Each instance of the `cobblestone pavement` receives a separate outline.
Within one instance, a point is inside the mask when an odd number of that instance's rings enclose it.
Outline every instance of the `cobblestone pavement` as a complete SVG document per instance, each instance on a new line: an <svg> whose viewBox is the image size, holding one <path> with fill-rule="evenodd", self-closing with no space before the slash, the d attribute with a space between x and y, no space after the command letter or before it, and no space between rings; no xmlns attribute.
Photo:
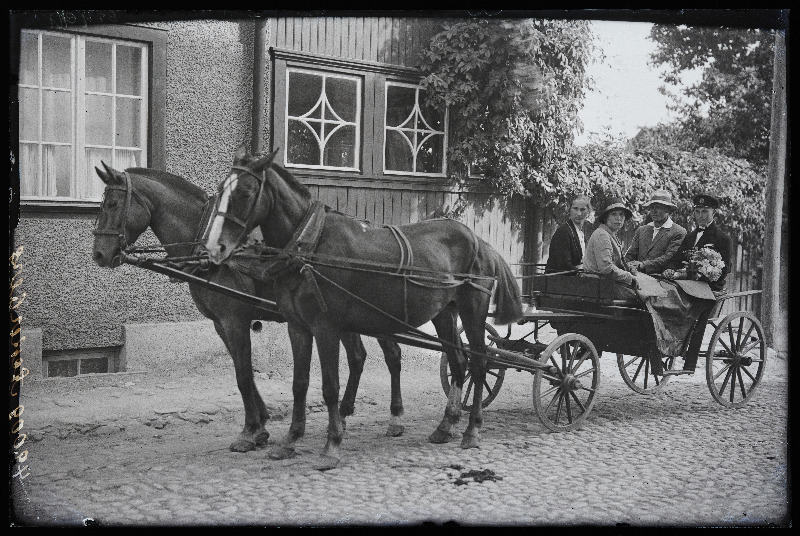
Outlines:
<svg viewBox="0 0 800 536"><path fill-rule="evenodd" d="M426 441L443 414L445 399L438 377L438 355L407 347L402 378L406 433L397 439L384 436L388 422L389 378L378 353L372 350L362 381L355 415L348 419L341 466L323 473L312 468L323 445L327 418L322 406L318 370L312 370L307 433L293 459L272 461L265 450L234 454L226 448L243 424L243 411L230 366L183 372L114 375L99 379L26 382L23 391L28 477L12 480L15 525L256 525L261 526L456 523L486 525L526 525L743 526L788 524L787 443L788 387L786 362L772 355L757 397L742 410L725 409L714 401L705 384L704 373L673 379L662 393L652 396L634 393L621 381L614 358L604 355L601 394L583 429L568 433L548 432L533 412L530 396L532 375L510 370L498 398L486 409L482 443L479 449L461 450L458 441L438 446ZM286 371L273 370L257 374L257 383L274 416L268 426L273 438L280 438L288 427L291 377ZM459 427L466 428L466 413Z"/></svg>

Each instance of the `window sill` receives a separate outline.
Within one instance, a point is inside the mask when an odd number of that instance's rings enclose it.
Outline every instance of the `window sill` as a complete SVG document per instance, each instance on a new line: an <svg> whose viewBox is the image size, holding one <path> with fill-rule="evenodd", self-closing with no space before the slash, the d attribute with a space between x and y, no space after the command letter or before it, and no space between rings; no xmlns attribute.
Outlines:
<svg viewBox="0 0 800 536"><path fill-rule="evenodd" d="M28 199L20 201L20 213L24 214L29 213L90 213L95 212L102 206L100 201L57 200L47 199Z"/></svg>

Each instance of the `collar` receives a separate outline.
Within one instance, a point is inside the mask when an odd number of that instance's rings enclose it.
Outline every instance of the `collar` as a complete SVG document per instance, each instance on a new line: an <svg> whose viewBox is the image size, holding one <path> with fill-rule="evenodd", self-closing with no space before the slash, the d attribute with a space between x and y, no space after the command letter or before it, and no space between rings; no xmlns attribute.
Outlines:
<svg viewBox="0 0 800 536"><path fill-rule="evenodd" d="M696 231L699 232L703 232L708 230L713 226L713 222L710 222L705 228L698 226L696 227Z"/></svg>
<svg viewBox="0 0 800 536"><path fill-rule="evenodd" d="M669 215L667 219L660 227L656 228L654 224L652 221L647 224L657 230L664 229L668 230L672 227L674 222L673 221Z"/></svg>

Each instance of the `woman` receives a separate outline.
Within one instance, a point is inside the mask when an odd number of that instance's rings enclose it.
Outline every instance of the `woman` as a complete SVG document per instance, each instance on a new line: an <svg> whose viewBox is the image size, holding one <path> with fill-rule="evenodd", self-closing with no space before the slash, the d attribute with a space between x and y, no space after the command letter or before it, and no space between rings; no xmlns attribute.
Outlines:
<svg viewBox="0 0 800 536"><path fill-rule="evenodd" d="M637 297L635 290L635 275L628 271L622 251L622 246L617 234L623 226L626 220L632 217L632 211L626 207L621 198L612 198L598 218L600 225L592 234L586 246L586 253L584 259L584 271L594 273L610 278L619 284L615 286L615 297L619 299L633 299Z"/></svg>
<svg viewBox="0 0 800 536"><path fill-rule="evenodd" d="M583 268L583 259L586 243L582 226L592 210L590 199L587 195L578 195L571 200L568 221L558 227L552 237L550 242L548 258L545 271L547 273L570 271L576 271Z"/></svg>

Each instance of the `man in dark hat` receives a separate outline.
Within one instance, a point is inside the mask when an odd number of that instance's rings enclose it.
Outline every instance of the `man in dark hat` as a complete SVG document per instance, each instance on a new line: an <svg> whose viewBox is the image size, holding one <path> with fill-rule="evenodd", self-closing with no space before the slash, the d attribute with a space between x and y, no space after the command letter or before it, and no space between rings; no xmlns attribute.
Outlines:
<svg viewBox="0 0 800 536"><path fill-rule="evenodd" d="M716 197L706 194L697 194L692 198L693 204L693 218L697 227L686 235L678 251L667 264L668 268L663 275L667 278L674 278L677 270L682 269L684 261L688 261L691 250L706 247L711 247L719 253L724 263L721 274L718 280L709 283L709 287L716 293L724 293L726 276L730 269L731 257L731 239L714 223L714 215L720 204ZM698 317L686 354L684 365L680 367L680 360L676 359L673 370L668 371L664 374L692 374L695 369L706 325L714 304L712 303Z"/></svg>
<svg viewBox="0 0 800 536"><path fill-rule="evenodd" d="M686 234L686 229L671 220L671 214L677 207L672 200L672 194L666 190L656 190L648 202L642 205L647 210L652 221L636 229L631 245L625 256L628 266L635 271L651 274L656 273L661 273L678 250Z"/></svg>

